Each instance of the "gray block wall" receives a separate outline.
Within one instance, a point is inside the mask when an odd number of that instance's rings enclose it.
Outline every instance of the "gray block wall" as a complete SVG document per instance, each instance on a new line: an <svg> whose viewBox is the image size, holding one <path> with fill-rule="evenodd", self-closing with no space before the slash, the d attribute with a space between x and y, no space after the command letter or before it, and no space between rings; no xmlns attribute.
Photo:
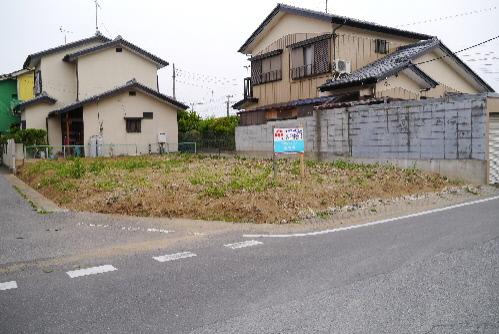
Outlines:
<svg viewBox="0 0 499 334"><path fill-rule="evenodd" d="M272 153L272 127L304 127L306 140L305 149L308 154L324 158L343 157L358 159L373 159L377 161L392 161L476 160L485 162L487 158L487 122L486 95L475 95L458 95L437 99L402 101L370 105L356 105L348 107L314 111L313 116L290 120L271 122L261 125L238 127L236 131L236 150L240 152Z"/></svg>

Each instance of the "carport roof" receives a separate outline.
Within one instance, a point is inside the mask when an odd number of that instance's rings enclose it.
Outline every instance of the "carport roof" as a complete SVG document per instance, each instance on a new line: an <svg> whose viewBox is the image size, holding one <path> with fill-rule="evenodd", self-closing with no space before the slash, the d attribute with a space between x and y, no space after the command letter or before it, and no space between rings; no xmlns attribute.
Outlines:
<svg viewBox="0 0 499 334"><path fill-rule="evenodd" d="M49 113L49 117L50 116L60 115L81 107L88 104L100 101L100 100L131 90L141 91L142 92L174 107L179 110L184 110L188 109L188 106L166 95L162 94L157 91L150 88L139 83L134 79L126 83L126 84L105 92L71 104L67 105L64 107L53 111Z"/></svg>

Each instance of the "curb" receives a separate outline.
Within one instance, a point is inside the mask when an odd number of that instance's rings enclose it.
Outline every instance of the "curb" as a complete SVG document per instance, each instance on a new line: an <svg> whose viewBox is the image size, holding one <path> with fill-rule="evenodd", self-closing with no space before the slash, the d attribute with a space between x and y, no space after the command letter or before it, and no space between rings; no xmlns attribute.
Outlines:
<svg viewBox="0 0 499 334"><path fill-rule="evenodd" d="M32 188L14 175L12 174L6 174L2 176L4 176L6 180L10 182L13 187L38 213L47 213L68 212L69 210L60 207L55 203L44 196Z"/></svg>

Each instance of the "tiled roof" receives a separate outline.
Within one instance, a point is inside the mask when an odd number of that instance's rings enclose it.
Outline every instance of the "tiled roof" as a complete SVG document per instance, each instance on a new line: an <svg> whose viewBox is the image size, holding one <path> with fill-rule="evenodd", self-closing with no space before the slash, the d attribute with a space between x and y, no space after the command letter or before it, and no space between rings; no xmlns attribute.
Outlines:
<svg viewBox="0 0 499 334"><path fill-rule="evenodd" d="M71 54L69 54L64 57L64 61L70 62L74 62L77 58L100 51L105 49L117 47L124 47L134 52L139 54L155 63L160 67L168 66L170 64L168 62L156 56L129 42L125 40L120 36L111 41L106 42L106 43L89 48L81 50Z"/></svg>
<svg viewBox="0 0 499 334"><path fill-rule="evenodd" d="M394 52L363 67L356 70L342 78L335 80L330 80L320 87L321 91L326 91L332 89L364 84L374 83L397 73L404 69L411 67L420 76L427 81L432 80L415 66L411 64L411 61L428 52L440 45L440 41L436 38L431 39L400 47Z"/></svg>
<svg viewBox="0 0 499 334"><path fill-rule="evenodd" d="M63 45L52 48L29 55L24 63L23 68L29 68L32 61L40 58L44 56L62 51L71 49L77 47L90 43L96 42L100 42L104 43L110 41L110 39L106 37L99 33L94 36Z"/></svg>
<svg viewBox="0 0 499 334"><path fill-rule="evenodd" d="M284 12L302 16L311 17L320 20L330 22L336 24L340 24L352 27L385 33L418 40L430 39L431 36L423 34L404 30L381 25L371 22L345 17L322 12L296 7L284 4L278 4L266 19L261 24L241 47L238 52L245 53L246 49L265 28L279 12Z"/></svg>
<svg viewBox="0 0 499 334"><path fill-rule="evenodd" d="M405 69L409 69L431 86L438 84L416 65L412 63L415 59L437 48L441 49L443 54L442 58L450 58L476 81L483 91L494 92L493 88L489 85L438 39L434 38L399 47L396 51L376 61L356 70L342 78L335 80L330 80L320 87L321 92L349 86L375 83L399 72Z"/></svg>
<svg viewBox="0 0 499 334"><path fill-rule="evenodd" d="M43 93L37 96L32 99L19 103L14 109L16 111L20 111L25 110L26 107L41 103L44 103L53 104L57 102L57 100L51 97L44 92Z"/></svg>
<svg viewBox="0 0 499 334"><path fill-rule="evenodd" d="M141 91L146 94L153 96L164 102L169 104L181 110L185 110L189 108L182 103L172 98L139 83L134 79L121 86L120 86L108 91L65 106L63 108L50 112L49 116L51 116L65 113L72 110L79 108L87 104L92 103L111 96L130 90L136 90Z"/></svg>

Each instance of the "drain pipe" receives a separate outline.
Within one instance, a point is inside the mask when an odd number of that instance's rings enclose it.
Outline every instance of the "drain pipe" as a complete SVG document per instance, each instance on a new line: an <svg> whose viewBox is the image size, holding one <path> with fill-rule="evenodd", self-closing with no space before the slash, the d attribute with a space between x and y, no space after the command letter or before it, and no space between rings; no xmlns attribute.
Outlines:
<svg viewBox="0 0 499 334"><path fill-rule="evenodd" d="M335 44L337 35L336 36L336 31L345 25L347 21L347 19L345 18L343 23L336 27L332 30L332 40L333 46L332 44L333 52L333 64L334 70L336 70L335 66L336 54L336 48ZM332 20L332 26L334 27L334 23Z"/></svg>

